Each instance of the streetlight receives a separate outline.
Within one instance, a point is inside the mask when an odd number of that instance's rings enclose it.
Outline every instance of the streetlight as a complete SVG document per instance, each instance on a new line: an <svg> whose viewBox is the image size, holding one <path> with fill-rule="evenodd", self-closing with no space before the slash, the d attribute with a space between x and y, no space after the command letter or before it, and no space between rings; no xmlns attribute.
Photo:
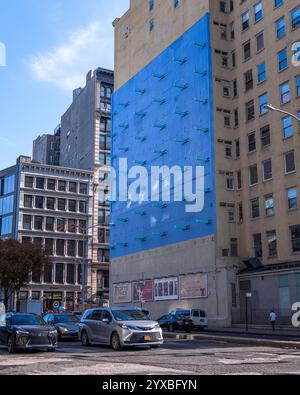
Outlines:
<svg viewBox="0 0 300 395"><path fill-rule="evenodd" d="M296 120L300 123L300 118L297 116L293 114L278 108L277 108L270 104L269 104L265 106L268 110L275 112L277 112L290 116Z"/></svg>

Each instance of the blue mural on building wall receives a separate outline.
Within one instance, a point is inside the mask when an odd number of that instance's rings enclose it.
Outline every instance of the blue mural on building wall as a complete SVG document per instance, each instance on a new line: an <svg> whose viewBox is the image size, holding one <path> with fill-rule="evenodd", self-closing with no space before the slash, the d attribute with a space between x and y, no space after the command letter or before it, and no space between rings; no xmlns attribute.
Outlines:
<svg viewBox="0 0 300 395"><path fill-rule="evenodd" d="M128 167L140 165L150 170L152 166L203 166L205 176L204 190L205 202L204 209L197 213L186 213L186 201L156 202L150 201L134 202L130 201L122 202L118 200L111 205L111 259L134 253L217 233L216 232L216 212L214 170L214 145L212 71L210 36L210 17L208 13L191 28L113 95L112 167L119 173L119 158L128 159Z"/></svg>

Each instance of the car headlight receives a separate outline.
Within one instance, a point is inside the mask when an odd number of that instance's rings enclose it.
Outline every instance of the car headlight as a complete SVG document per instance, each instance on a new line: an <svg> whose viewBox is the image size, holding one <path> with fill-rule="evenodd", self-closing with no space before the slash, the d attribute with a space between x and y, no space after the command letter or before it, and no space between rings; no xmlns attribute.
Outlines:
<svg viewBox="0 0 300 395"><path fill-rule="evenodd" d="M63 327L59 327L59 329L58 327L59 331L64 333L68 332L68 329Z"/></svg>
<svg viewBox="0 0 300 395"><path fill-rule="evenodd" d="M161 328L160 324L158 324L154 326L153 329L161 329Z"/></svg>
<svg viewBox="0 0 300 395"><path fill-rule="evenodd" d="M119 325L122 329L129 330L135 330L137 329L133 326L123 324L119 324Z"/></svg>

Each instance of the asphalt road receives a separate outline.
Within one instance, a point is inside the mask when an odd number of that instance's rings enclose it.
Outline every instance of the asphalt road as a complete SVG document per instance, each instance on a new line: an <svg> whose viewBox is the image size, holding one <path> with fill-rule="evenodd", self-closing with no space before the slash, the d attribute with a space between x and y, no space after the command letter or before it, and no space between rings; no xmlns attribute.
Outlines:
<svg viewBox="0 0 300 395"><path fill-rule="evenodd" d="M69 342L61 343L56 353L31 352L8 355L5 349L0 349L0 375L37 375L42 374L51 375L120 374L130 375L137 374L150 375L154 374L171 375L194 374L206 374L237 375L242 374L253 375L276 374L300 374L300 350L270 348L266 347L250 347L203 340L204 341L168 341L159 349L149 349L145 348L115 352L107 347L97 346L85 348L78 342Z"/></svg>

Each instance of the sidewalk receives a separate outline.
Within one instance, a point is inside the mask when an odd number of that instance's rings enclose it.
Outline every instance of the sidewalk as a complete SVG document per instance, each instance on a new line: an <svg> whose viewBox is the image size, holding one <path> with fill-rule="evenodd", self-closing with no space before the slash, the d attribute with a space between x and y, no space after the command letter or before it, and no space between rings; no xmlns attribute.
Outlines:
<svg viewBox="0 0 300 395"><path fill-rule="evenodd" d="M249 326L247 332L245 325L241 325L241 326L229 328L210 328L205 331L211 333L231 334L254 335L261 336L266 337L264 336L275 338L280 338L295 339L300 341L300 328L286 327L278 327L274 333L272 329L266 326Z"/></svg>

